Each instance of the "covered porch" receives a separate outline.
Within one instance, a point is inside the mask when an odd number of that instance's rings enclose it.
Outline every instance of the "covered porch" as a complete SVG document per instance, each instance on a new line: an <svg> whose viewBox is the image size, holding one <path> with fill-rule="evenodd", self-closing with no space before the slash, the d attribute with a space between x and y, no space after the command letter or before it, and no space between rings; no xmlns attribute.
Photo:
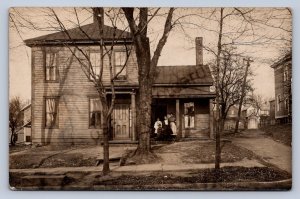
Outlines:
<svg viewBox="0 0 300 199"><path fill-rule="evenodd" d="M212 98L215 96L212 94L208 94L204 95L204 93L194 92L190 95L179 93L169 92L173 94L169 96L165 89L173 90L180 89L185 90L188 88L180 88L176 87L170 88L163 88L155 87L153 89L152 112L151 116L152 126L153 126L158 117L162 122L165 116L172 114L176 117L177 138L193 138L206 139L213 138L213 109Z"/></svg>

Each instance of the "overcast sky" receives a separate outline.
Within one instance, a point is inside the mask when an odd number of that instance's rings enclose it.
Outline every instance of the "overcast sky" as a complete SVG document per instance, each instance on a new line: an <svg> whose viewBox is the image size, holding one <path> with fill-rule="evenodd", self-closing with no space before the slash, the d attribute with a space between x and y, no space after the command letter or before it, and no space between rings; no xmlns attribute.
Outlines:
<svg viewBox="0 0 300 199"><path fill-rule="evenodd" d="M184 21L201 24L204 28L187 26L184 30L177 28L171 33L165 46L159 61L159 65L194 65L196 61L195 54L195 50L194 37L203 37L203 44L212 48L216 47L217 35L212 30L216 30L218 26L214 21L201 21L201 19L192 17ZM31 98L31 58L30 48L24 45L22 39L26 39L50 33L49 31L31 31L21 28L19 34L15 30L10 28L9 43L10 48L9 55L9 97L17 95L26 100ZM279 56L280 52L277 45L255 45L243 45L238 48L246 54L243 55L248 55L252 57L254 62L250 65L255 74L253 81L256 94L259 94L266 98L274 98L274 73L272 68L270 68L270 60ZM151 32L150 37L152 47L154 47L158 39L163 27L162 18L151 20L149 32ZM20 9L20 13L29 18L39 25L44 24L44 18L40 18L43 14L36 9L32 10L27 8L25 9ZM74 14L69 9L56 9L57 13L65 20L74 20ZM225 27L225 31L229 32L242 24L234 19L226 20ZM87 24L92 22L92 17L90 12L86 11L80 11L80 19L83 24ZM263 30L259 30L259 33L264 32L264 35L271 34L281 34L279 29L267 28ZM192 13L199 13L203 16L206 13L210 13L213 9L194 9ZM204 51L204 64L206 64L214 57L208 51ZM177 10L174 17L177 17L181 14L185 14L190 11L182 10ZM72 24L66 21L66 24L71 28ZM268 12L273 10L268 8L263 10ZM105 20L106 25L109 25L109 21Z"/></svg>

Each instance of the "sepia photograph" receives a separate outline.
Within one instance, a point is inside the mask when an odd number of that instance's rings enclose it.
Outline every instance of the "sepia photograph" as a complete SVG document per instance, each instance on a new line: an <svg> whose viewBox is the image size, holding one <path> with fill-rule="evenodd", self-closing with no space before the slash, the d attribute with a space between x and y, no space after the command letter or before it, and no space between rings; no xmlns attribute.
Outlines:
<svg viewBox="0 0 300 199"><path fill-rule="evenodd" d="M11 7L8 12L9 48L9 121L8 137L9 149L9 185L11 190L26 190L143 191L147 190L162 191L289 191L292 186L292 9L287 7L123 7Z"/></svg>

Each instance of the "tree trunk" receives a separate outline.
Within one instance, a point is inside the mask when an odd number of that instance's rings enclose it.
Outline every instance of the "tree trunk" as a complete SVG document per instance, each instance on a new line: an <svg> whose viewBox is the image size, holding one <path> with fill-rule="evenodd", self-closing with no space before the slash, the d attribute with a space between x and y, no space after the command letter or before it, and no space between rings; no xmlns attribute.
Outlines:
<svg viewBox="0 0 300 199"><path fill-rule="evenodd" d="M105 97L101 96L100 97L102 105L103 113L102 111L103 117L102 129L103 133L103 167L102 171L103 175L107 175L110 171L109 164L109 128L110 116L108 108L108 105L106 101L107 100ZM112 106L111 104L110 106Z"/></svg>
<svg viewBox="0 0 300 199"><path fill-rule="evenodd" d="M110 171L109 164L109 137L108 133L109 134L108 126L108 122L105 118L103 125L103 170L102 168L103 175L107 175Z"/></svg>
<svg viewBox="0 0 300 199"><path fill-rule="evenodd" d="M137 121L138 121L139 131L139 144L137 149L137 153L146 153L150 152L151 147L150 144L151 121L151 110L152 94L151 90L152 88L150 84L148 83L146 78L142 78L140 83L139 98L140 101L138 107L139 105L139 117Z"/></svg>
<svg viewBox="0 0 300 199"><path fill-rule="evenodd" d="M245 94L245 90L246 82L248 74L248 70L250 65L250 59L247 60L247 64L246 66L244 78L242 87L242 91L241 98L239 104L238 114L235 127L234 133L235 135L238 131L239 127L239 123L241 114L241 110Z"/></svg>

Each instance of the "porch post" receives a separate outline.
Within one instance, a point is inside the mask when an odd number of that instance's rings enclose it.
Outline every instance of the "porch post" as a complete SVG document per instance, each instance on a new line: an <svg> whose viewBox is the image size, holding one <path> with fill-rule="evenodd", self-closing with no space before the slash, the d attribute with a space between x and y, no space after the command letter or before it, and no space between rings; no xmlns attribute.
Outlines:
<svg viewBox="0 0 300 199"><path fill-rule="evenodd" d="M132 90L131 95L131 108L132 116L131 114L132 120L132 141L136 141L136 101L135 92L136 91Z"/></svg>
<svg viewBox="0 0 300 199"><path fill-rule="evenodd" d="M179 99L176 99L176 124L178 135L178 136L182 137L182 135L180 129L180 122L181 124L180 117L180 103Z"/></svg>

